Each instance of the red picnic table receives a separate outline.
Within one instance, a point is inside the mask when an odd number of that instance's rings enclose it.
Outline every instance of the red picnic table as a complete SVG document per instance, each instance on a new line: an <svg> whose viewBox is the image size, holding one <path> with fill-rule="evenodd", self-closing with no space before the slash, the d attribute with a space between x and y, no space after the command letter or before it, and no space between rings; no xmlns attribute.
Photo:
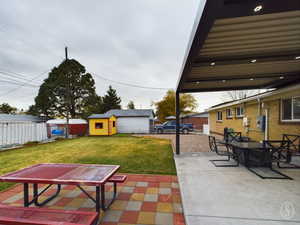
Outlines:
<svg viewBox="0 0 300 225"><path fill-rule="evenodd" d="M56 197L59 193L61 189L61 185L75 185L89 198L95 203L97 212L100 212L100 209L106 210L116 198L116 185L114 185L114 193L113 197L109 203L105 206L105 183L109 182L111 177L117 172L120 167L119 165L106 165L84 164L52 164L48 163L46 164L39 164L0 176L0 182L10 182L23 183L24 187L23 194L24 192L24 206L27 207L34 203L37 206L42 206ZM57 185L57 190L55 194L46 199L42 203L37 200L43 193L49 189L53 185ZM92 197L82 186L95 186L96 198ZM33 196L32 200L29 199L29 184L33 184ZM38 185L41 184L49 184L44 189L39 192Z"/></svg>

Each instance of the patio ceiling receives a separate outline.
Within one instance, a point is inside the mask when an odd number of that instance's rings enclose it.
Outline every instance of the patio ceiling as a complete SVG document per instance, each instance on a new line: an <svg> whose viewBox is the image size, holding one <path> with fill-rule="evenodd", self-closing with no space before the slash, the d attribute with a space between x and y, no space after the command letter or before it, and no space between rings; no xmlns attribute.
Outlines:
<svg viewBox="0 0 300 225"><path fill-rule="evenodd" d="M177 92L191 92L232 90L266 88L274 88L283 86L300 81L300 1L296 0L264 0L259 1L249 0L207 0L204 7L200 7L186 54L177 88Z"/></svg>

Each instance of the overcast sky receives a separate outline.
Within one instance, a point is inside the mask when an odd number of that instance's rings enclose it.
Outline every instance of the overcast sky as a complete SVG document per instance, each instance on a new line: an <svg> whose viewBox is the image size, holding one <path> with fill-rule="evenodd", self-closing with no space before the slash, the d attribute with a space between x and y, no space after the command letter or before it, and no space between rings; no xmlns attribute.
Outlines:
<svg viewBox="0 0 300 225"><path fill-rule="evenodd" d="M26 109L33 102L38 90L38 86L47 75L47 71L56 66L64 59L64 47L68 45L70 58L74 58L86 67L87 71L112 80L150 87L175 88L197 9L204 0L132 0L124 1L118 0L102 1L96 0L92 1L72 0L67 1L55 0L48 1L28 0L2 0L0 10L0 103L6 102L17 107ZM137 108L151 108L151 102L161 99L165 93L165 90L150 90L130 87L106 81L95 77L97 94L103 95L110 84L115 88L122 99L122 106L126 106L129 100L133 100ZM196 94L199 106L198 110L201 111L210 106L222 101L222 93L212 93ZM33 86L15 84L15 80L32 84ZM7 71L19 74L8 78Z"/></svg>

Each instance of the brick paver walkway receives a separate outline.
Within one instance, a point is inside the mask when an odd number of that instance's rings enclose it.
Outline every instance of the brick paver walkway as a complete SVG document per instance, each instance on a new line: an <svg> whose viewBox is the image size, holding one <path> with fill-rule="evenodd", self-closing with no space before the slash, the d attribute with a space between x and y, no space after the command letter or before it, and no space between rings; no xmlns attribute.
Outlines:
<svg viewBox="0 0 300 225"><path fill-rule="evenodd" d="M118 187L118 195L116 201L111 205L110 209L102 213L100 224L105 225L118 225L141 224L148 225L148 224L171 225L185 225L182 209L180 193L177 178L176 176L162 175L148 175L128 174L128 178L126 182ZM57 198L47 204L45 208L72 210L80 210L91 211L95 210L95 206L93 202L86 197L79 189L74 186L63 186L61 193ZM22 185L17 185L12 188L0 193L0 203L15 206L22 206L23 202ZM91 195L95 196L94 187L85 187ZM55 190L53 188L44 194L47 196L53 194ZM108 191L107 196L110 196L111 186L105 189Z"/></svg>

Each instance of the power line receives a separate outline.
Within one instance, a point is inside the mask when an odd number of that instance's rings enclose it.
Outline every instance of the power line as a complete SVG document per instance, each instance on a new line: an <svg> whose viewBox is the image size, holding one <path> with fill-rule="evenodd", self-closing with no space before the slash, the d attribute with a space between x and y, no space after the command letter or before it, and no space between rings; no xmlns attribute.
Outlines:
<svg viewBox="0 0 300 225"><path fill-rule="evenodd" d="M7 83L17 85L23 84L21 82L17 82L10 80L0 80L0 83ZM38 87L39 86L35 85L26 84L26 86L34 87Z"/></svg>
<svg viewBox="0 0 300 225"><path fill-rule="evenodd" d="M126 86L137 88L152 90L163 91L165 91L173 88L152 87L145 86L134 84L128 83L114 80L110 79L107 78L95 73L91 73L91 74L96 76L97 78L107 81L121 85ZM69 61L72 63L72 60Z"/></svg>
<svg viewBox="0 0 300 225"><path fill-rule="evenodd" d="M9 71L1 69L3 70L1 72L0 70L0 74L1 74L12 76L18 79L22 79L26 81L24 82L20 82L20 81L9 78L11 80L0 80L0 83L3 82L14 84L19 86L8 91L1 95L0 96L1 97L2 97L16 91L25 86L30 87L40 87L37 85L29 84L31 83L42 75L49 71L49 70L46 71L36 76L31 79L28 79L24 78L26 75ZM103 80L107 81L121 85L126 86L137 88L146 89L150 90L163 91L171 89L172 88L153 87L145 86L118 81L110 79L107 78L95 73L91 73L94 75L98 78Z"/></svg>
<svg viewBox="0 0 300 225"><path fill-rule="evenodd" d="M31 79L25 78L26 75L27 77L27 75L14 72L10 71L0 68L0 73L7 76L12 77L19 79L23 80L22 81L26 80L28 81Z"/></svg>
<svg viewBox="0 0 300 225"><path fill-rule="evenodd" d="M24 77L24 79L12 77L10 75L4 74L0 71L0 78L4 79L2 80L11 81L17 83L23 83L25 81L30 81L30 79L25 79ZM31 85L38 85L40 84L34 83Z"/></svg>
<svg viewBox="0 0 300 225"><path fill-rule="evenodd" d="M115 83L122 85L127 86L138 88L146 89L155 90L165 90L163 91L168 90L172 88L169 88L155 87L151 87L139 85L127 83L125 82L117 81L110 79L104 77L98 74L94 73L92 73L92 74L101 79L107 81Z"/></svg>
<svg viewBox="0 0 300 225"><path fill-rule="evenodd" d="M26 82L19 84L19 86L15 88L8 91L1 95L0 96L1 97L5 96L17 90L18 90L26 85L30 85L29 83L36 79L42 75L48 72L50 70L48 70L44 72L40 74L39 74L31 79L27 82ZM40 86L36 86L34 87L38 87Z"/></svg>

